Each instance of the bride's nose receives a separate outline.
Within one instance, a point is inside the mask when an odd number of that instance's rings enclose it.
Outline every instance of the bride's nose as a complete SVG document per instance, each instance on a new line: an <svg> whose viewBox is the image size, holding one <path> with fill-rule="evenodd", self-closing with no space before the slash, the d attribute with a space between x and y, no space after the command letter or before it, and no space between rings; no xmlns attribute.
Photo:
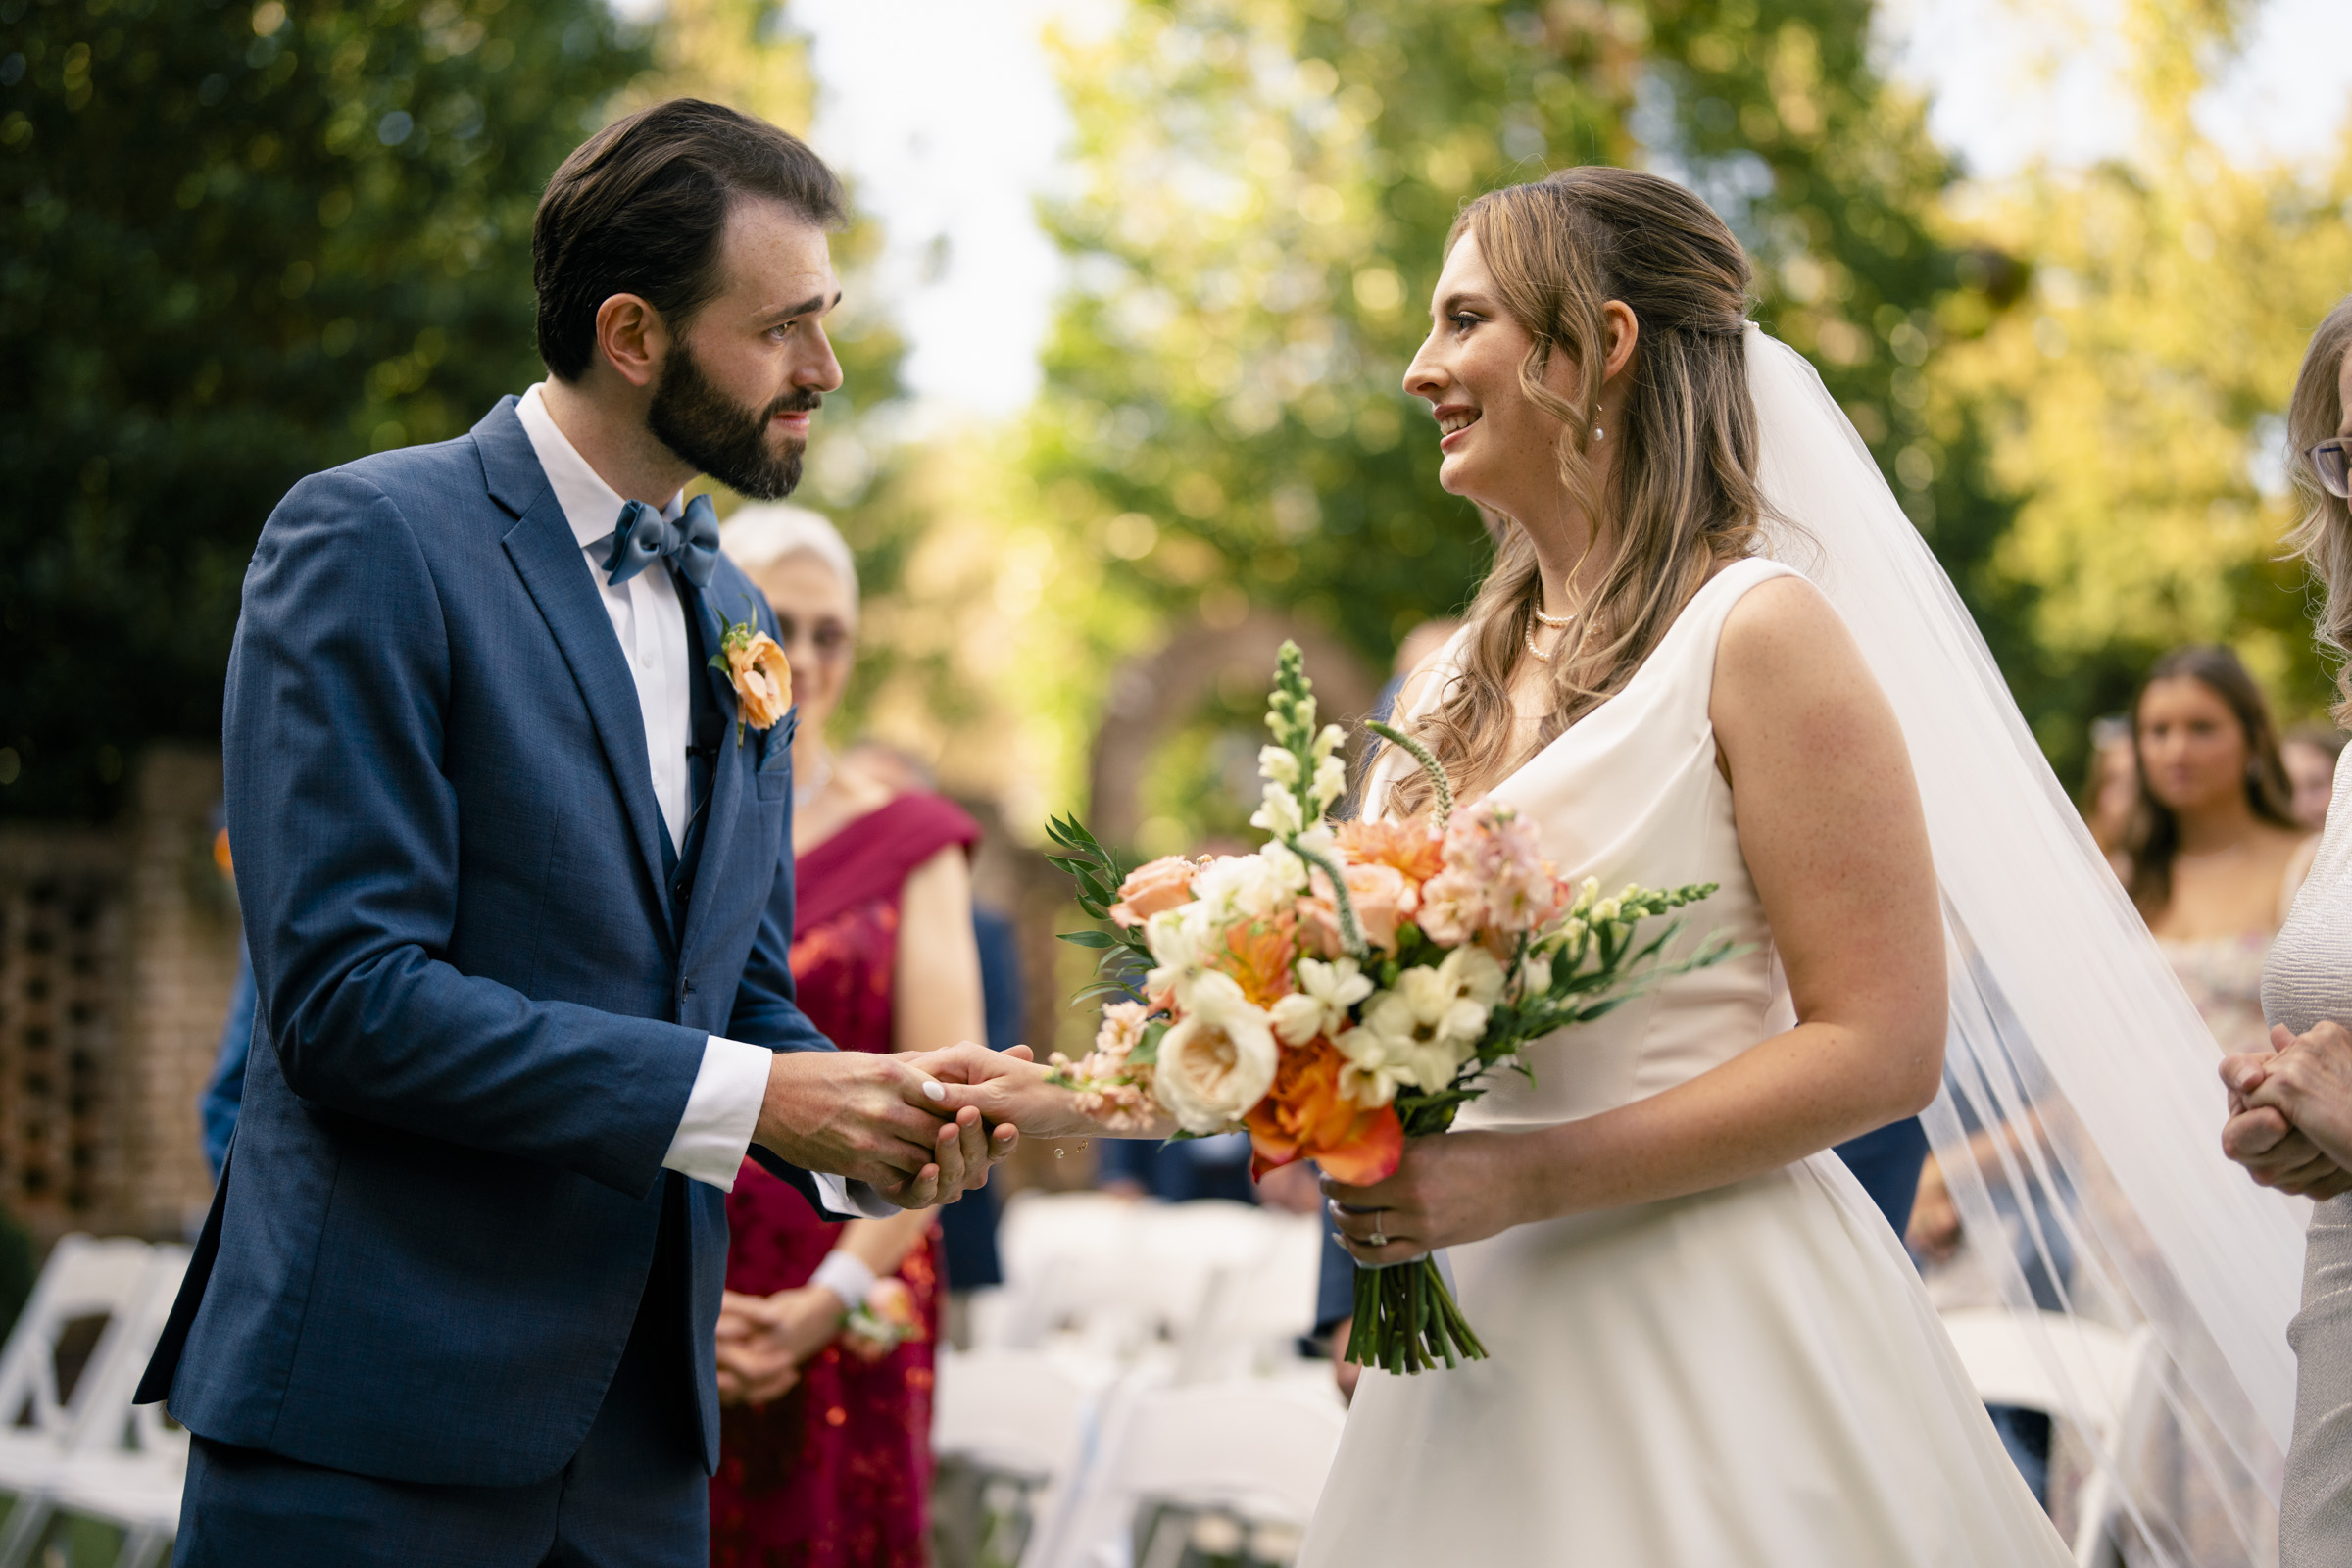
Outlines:
<svg viewBox="0 0 2352 1568"><path fill-rule="evenodd" d="M1435 402L1450 383L1450 376L1442 366L1435 363L1426 341L1406 368L1402 384L1407 394Z"/></svg>

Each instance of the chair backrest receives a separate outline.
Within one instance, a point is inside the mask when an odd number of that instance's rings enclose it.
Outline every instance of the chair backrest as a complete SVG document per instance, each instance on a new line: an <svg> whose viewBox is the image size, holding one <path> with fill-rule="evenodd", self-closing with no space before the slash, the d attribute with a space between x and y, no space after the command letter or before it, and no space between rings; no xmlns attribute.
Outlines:
<svg viewBox="0 0 2352 1568"><path fill-rule="evenodd" d="M1201 1309L1181 1340L1175 1377L1181 1384L1267 1374L1298 1360L1297 1341L1313 1330L1323 1239L1316 1217L1268 1210L1256 1221L1256 1250L1214 1271Z"/></svg>
<svg viewBox="0 0 2352 1568"><path fill-rule="evenodd" d="M1969 1309L1942 1313L1942 1323L1978 1395L1985 1403L2027 1408L2071 1421L2102 1444L2110 1443L2130 1399L2135 1366L2134 1336L2060 1313L2022 1314L1999 1309Z"/></svg>
<svg viewBox="0 0 2352 1568"><path fill-rule="evenodd" d="M1072 1333L1094 1353L1133 1360L1163 1342L1181 1342L1200 1315L1219 1269L1252 1265L1269 1244L1263 1215L1250 1205L1220 1200L1163 1203L1094 1194L1022 1194L1007 1205L1001 1245L1006 1278L1005 1297L988 1312L993 1344L1034 1348L1057 1334Z"/></svg>
<svg viewBox="0 0 2352 1568"><path fill-rule="evenodd" d="M143 1360L148 1348L132 1350L137 1316L154 1283L151 1246L132 1239L100 1240L76 1233L59 1240L0 1355L0 1441L31 1437L65 1446L83 1411L93 1408L118 1376L118 1363L131 1353Z"/></svg>
<svg viewBox="0 0 2352 1568"><path fill-rule="evenodd" d="M1228 1503L1250 1518L1302 1524L1310 1517L1344 1428L1346 1412L1335 1390L1295 1383L1246 1380L1139 1391L1106 1415L1099 1454L1045 1542L1041 1568L1112 1568L1130 1557L1136 1507L1146 1498L1171 1498Z"/></svg>
<svg viewBox="0 0 2352 1568"><path fill-rule="evenodd" d="M959 1352L942 1348L937 1359L933 1414L933 1446L937 1452L962 1454L1004 1469L1066 1479L1075 1465L1089 1411L1102 1381L1082 1378L1060 1359L1038 1351L994 1349Z"/></svg>
<svg viewBox="0 0 2352 1568"><path fill-rule="evenodd" d="M119 1351L99 1370L87 1402L77 1401L67 1445L75 1454L138 1452L184 1465L189 1444L187 1432L170 1419L162 1403L132 1405L133 1395L176 1298L190 1257L189 1248L178 1244L157 1244L149 1250L148 1274L137 1302L124 1315Z"/></svg>

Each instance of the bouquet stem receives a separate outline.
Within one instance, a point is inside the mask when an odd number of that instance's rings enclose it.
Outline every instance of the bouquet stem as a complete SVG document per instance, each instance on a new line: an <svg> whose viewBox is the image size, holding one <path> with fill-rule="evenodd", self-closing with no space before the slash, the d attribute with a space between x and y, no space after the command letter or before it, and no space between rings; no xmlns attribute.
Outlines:
<svg viewBox="0 0 2352 1568"><path fill-rule="evenodd" d="M1358 1269L1354 1279L1354 1311L1346 1360L1404 1375L1488 1357L1485 1349L1455 1302L1432 1256L1379 1269Z"/></svg>

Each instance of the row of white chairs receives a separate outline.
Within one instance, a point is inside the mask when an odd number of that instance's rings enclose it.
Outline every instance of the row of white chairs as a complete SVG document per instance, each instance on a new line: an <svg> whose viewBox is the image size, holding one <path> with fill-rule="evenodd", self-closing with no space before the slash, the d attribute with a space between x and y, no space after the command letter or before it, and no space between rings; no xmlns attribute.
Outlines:
<svg viewBox="0 0 2352 1568"><path fill-rule="evenodd" d="M998 1238L1006 1283L974 1301L972 1349L940 1355L933 1445L944 1460L1024 1483L1029 1521L1021 1568L1132 1568L1138 1528L1165 1503L1217 1508L1297 1534L1310 1515L1346 1417L1326 1361L1300 1357L1297 1342L1312 1328L1321 1238L1315 1217L1223 1200L1160 1203L1102 1194L1024 1193L1007 1203Z"/></svg>
<svg viewBox="0 0 2352 1568"><path fill-rule="evenodd" d="M998 1236L1006 1283L974 1300L972 1345L976 1348L1060 1348L1122 1365L1169 1363L1178 1382L1199 1382L1278 1369L1297 1357L1296 1341L1312 1328L1321 1238L1316 1217L1216 1200L1163 1203L1095 1193L1049 1194L1026 1192L1008 1201Z"/></svg>
<svg viewBox="0 0 2352 1568"><path fill-rule="evenodd" d="M158 1405L134 1406L130 1401L184 1276L189 1254L185 1246L73 1235L58 1242L0 1354L0 1567L152 1568L168 1556L176 1528L189 1441Z"/></svg>
<svg viewBox="0 0 2352 1568"><path fill-rule="evenodd" d="M1084 1361L1065 1351L996 1348L942 1352L937 1370L934 1445L940 1455L1030 1482L1027 1506L1034 1523L1018 1560L1022 1568L1133 1568L1136 1526L1155 1504L1217 1505L1255 1522L1300 1531L1310 1517L1340 1439L1346 1412L1326 1366L1308 1362L1294 1375L1175 1383L1165 1370Z"/></svg>

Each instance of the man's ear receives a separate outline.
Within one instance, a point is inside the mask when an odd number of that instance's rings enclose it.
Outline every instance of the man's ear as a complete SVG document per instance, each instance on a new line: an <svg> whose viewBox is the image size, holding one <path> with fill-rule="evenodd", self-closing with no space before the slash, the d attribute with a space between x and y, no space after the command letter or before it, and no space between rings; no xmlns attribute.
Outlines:
<svg viewBox="0 0 2352 1568"><path fill-rule="evenodd" d="M641 296L623 293L611 296L600 305L595 321L597 351L630 385L641 388L653 385L672 340L660 312Z"/></svg>

